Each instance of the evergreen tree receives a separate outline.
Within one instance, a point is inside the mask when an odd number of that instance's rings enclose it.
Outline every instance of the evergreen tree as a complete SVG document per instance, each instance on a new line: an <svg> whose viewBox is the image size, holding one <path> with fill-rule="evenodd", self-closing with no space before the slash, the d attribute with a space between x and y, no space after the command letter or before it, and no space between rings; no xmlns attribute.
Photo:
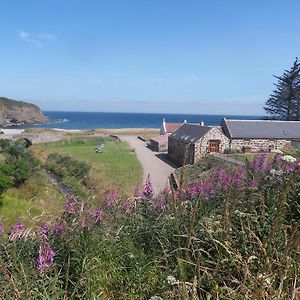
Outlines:
<svg viewBox="0 0 300 300"><path fill-rule="evenodd" d="M264 108L270 118L274 119L283 120L300 120L300 63L297 58L296 58L290 70L285 70L282 76L273 76L279 81L275 85L277 89L273 91L266 103Z"/></svg>

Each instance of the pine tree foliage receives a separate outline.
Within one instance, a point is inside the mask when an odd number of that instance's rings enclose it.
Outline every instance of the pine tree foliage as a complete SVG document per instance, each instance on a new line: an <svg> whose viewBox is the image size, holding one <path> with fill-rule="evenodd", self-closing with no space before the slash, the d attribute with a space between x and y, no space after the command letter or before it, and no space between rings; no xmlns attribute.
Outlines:
<svg viewBox="0 0 300 300"><path fill-rule="evenodd" d="M276 88L272 93L266 103L264 108L269 118L274 119L291 121L289 120L300 120L300 63L297 58L296 58L290 70L285 70L282 76L274 76L278 81L274 84Z"/></svg>

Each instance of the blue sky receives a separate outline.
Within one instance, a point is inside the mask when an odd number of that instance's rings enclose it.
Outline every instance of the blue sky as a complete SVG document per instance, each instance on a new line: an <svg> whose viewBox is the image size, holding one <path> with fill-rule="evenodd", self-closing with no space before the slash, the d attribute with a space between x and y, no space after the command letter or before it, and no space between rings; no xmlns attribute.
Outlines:
<svg viewBox="0 0 300 300"><path fill-rule="evenodd" d="M300 50L299 19L300 1L254 0L212 0L208 1L196 0L60 0L11 0L0 2L0 52L1 56L0 95L20 100L31 101L45 110L90 111L194 113L199 114L263 114L263 105L273 88L273 74L279 75L290 66Z"/></svg>

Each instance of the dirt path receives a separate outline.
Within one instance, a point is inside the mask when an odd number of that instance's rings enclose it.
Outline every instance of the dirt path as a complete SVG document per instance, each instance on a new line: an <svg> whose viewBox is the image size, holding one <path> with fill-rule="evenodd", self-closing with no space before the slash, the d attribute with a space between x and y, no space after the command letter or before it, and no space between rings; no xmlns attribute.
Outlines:
<svg viewBox="0 0 300 300"><path fill-rule="evenodd" d="M142 165L144 173L143 176L144 182L147 178L148 174L150 174L150 178L153 185L154 191L156 194L163 189L168 182L168 178L171 173L176 169L168 163L165 159L165 155L152 151L146 147L146 143L140 140L135 136L123 136L119 135L121 140L129 143L132 148L134 149L137 156Z"/></svg>

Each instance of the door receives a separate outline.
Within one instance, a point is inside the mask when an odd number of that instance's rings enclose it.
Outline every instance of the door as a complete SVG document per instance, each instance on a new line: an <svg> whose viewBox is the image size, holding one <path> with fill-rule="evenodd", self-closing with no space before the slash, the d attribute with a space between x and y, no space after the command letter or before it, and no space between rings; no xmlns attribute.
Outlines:
<svg viewBox="0 0 300 300"><path fill-rule="evenodd" d="M218 140L209 140L209 144L208 151L210 153L215 152L219 152L219 147L220 141Z"/></svg>

